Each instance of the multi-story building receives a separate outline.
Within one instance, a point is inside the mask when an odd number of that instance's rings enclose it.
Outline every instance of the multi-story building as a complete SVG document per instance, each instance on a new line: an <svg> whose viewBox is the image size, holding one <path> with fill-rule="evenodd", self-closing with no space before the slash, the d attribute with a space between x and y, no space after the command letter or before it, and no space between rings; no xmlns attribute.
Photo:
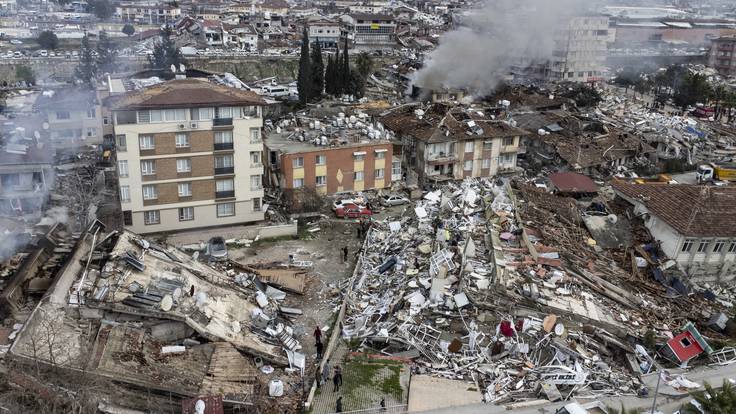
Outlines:
<svg viewBox="0 0 736 414"><path fill-rule="evenodd" d="M48 128L49 137L54 145L59 148L87 144L101 144L103 139L103 118L101 107L96 91L84 89L68 88L45 91L37 100L35 106L44 117Z"/></svg>
<svg viewBox="0 0 736 414"><path fill-rule="evenodd" d="M393 17L389 15L371 14L351 14L343 17L345 25L345 35L343 36L353 40L355 49L363 50L390 49L396 47L396 22Z"/></svg>
<svg viewBox="0 0 736 414"><path fill-rule="evenodd" d="M307 20L309 38L312 43L319 43L322 50L333 50L340 46L341 28L340 22L319 17L321 18L311 18Z"/></svg>
<svg viewBox="0 0 736 414"><path fill-rule="evenodd" d="M48 197L49 191L53 188L54 178L53 164L54 150L41 144L35 139L28 139L24 138L13 142L4 142L0 155L0 216L5 217L16 218L25 216L30 217L41 216L42 208Z"/></svg>
<svg viewBox="0 0 736 414"><path fill-rule="evenodd" d="M312 188L321 194L333 194L337 192L389 188L395 175L393 169L398 167L400 179L400 165L393 166L392 144L386 140L369 140L364 137L345 135L340 138L328 141L326 137L319 145L286 138L292 133L268 134L264 143L268 159L267 174L269 185L286 189Z"/></svg>
<svg viewBox="0 0 736 414"><path fill-rule="evenodd" d="M258 34L254 28L250 25L244 24L240 24L236 25L223 25L223 30L225 39L225 43L227 46L254 51L258 50Z"/></svg>
<svg viewBox="0 0 736 414"><path fill-rule="evenodd" d="M579 16L571 19L566 26L558 30L555 40L555 47L550 61L547 66L546 77L552 80L561 80L577 82L583 82L600 81L607 54L607 45L609 38L609 21L607 16Z"/></svg>
<svg viewBox="0 0 736 414"><path fill-rule="evenodd" d="M393 132L401 141L403 149L405 165L415 172L420 183L462 179L468 177L492 177L499 173L515 171L521 138L530 134L503 121L494 120L479 109L452 108L443 104L434 104L425 110L414 106L405 106L383 117L382 121L387 129Z"/></svg>
<svg viewBox="0 0 736 414"><path fill-rule="evenodd" d="M261 136L263 100L255 93L210 83L199 79L177 79L127 93L118 97L112 105L115 127L116 150L121 204L125 227L137 233L161 232L251 222L262 220L262 143Z"/></svg>
<svg viewBox="0 0 736 414"><path fill-rule="evenodd" d="M181 16L181 8L174 3L154 2L148 2L144 3L136 2L122 2L116 6L116 10L114 16L124 22L128 22L146 24L159 24L172 23Z"/></svg>
<svg viewBox="0 0 736 414"><path fill-rule="evenodd" d="M708 65L713 68L715 68L722 76L736 76L736 35L724 36L712 40L711 46L708 57Z"/></svg>

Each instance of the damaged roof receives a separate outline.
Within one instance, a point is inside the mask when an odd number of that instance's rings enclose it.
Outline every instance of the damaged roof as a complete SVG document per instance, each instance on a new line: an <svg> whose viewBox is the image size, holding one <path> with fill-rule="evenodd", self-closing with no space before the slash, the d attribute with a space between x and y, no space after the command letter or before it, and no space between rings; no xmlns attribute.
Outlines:
<svg viewBox="0 0 736 414"><path fill-rule="evenodd" d="M719 187L678 184L669 185L648 183L636 184L615 180L612 184L615 192L631 203L640 203L652 214L663 220L677 231L685 236L704 237L736 237L736 211L733 207L736 203L736 187Z"/></svg>
<svg viewBox="0 0 736 414"><path fill-rule="evenodd" d="M549 178L551 182L559 192L570 193L593 193L597 192L597 187L593 181L589 177L573 172L559 172L550 175Z"/></svg>
<svg viewBox="0 0 736 414"><path fill-rule="evenodd" d="M112 109L117 110L165 108L181 108L186 107L211 106L265 105L265 101L257 93L214 84L204 80L192 79L180 79L158 84L123 95L114 105Z"/></svg>

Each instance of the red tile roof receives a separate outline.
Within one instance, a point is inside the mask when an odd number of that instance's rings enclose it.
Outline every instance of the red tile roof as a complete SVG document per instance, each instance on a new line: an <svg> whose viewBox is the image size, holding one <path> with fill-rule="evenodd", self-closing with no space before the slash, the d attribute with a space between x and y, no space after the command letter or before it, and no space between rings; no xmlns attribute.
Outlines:
<svg viewBox="0 0 736 414"><path fill-rule="evenodd" d="M568 193L593 193L597 192L597 187L593 181L589 177L573 172L558 172L549 176L549 179L559 192Z"/></svg>
<svg viewBox="0 0 736 414"><path fill-rule="evenodd" d="M675 184L635 184L619 181L613 181L613 188L620 195L632 202L637 202L643 204L649 212L664 221L678 232L686 236L701 237L736 237L736 187L721 187Z"/></svg>
<svg viewBox="0 0 736 414"><path fill-rule="evenodd" d="M230 87L218 85L203 80L193 79L182 79L169 81L123 95L113 106L113 110L193 107L214 106L265 105L265 101L256 93Z"/></svg>

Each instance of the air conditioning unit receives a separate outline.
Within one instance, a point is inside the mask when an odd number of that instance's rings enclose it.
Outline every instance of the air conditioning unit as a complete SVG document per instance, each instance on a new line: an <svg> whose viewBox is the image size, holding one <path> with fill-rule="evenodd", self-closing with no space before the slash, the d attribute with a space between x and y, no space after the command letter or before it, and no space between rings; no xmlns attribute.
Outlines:
<svg viewBox="0 0 736 414"><path fill-rule="evenodd" d="M179 124L178 127L178 129L183 130L187 129L187 125L185 124Z"/></svg>
<svg viewBox="0 0 736 414"><path fill-rule="evenodd" d="M190 124L190 128L193 129L197 129L198 127L198 123L196 122L191 122Z"/></svg>

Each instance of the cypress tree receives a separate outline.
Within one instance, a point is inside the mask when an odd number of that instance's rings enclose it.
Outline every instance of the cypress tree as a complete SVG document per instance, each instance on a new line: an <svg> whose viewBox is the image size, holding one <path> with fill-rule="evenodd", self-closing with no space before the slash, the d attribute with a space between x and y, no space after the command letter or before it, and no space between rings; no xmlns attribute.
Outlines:
<svg viewBox="0 0 736 414"><path fill-rule="evenodd" d="M350 85L351 81L350 68L348 50L348 43L346 38L344 42L344 49L342 58L343 60L340 75L341 93L346 94L352 93Z"/></svg>
<svg viewBox="0 0 736 414"><path fill-rule="evenodd" d="M325 83L325 93L329 95L333 95L334 85L333 78L334 70L333 61L331 55L327 55L327 62L324 79Z"/></svg>
<svg viewBox="0 0 736 414"><path fill-rule="evenodd" d="M92 52L92 48L90 44L88 35L86 33L82 39L79 57L79 63L75 71L75 78L86 86L91 88L93 86L93 82L97 74L97 66Z"/></svg>
<svg viewBox="0 0 736 414"><path fill-rule="evenodd" d="M308 33L305 25L303 33L299 64L299 71L297 81L297 88L300 102L304 104L308 101L313 89L311 85L312 80Z"/></svg>
<svg viewBox="0 0 736 414"><path fill-rule="evenodd" d="M335 55L333 58L333 68L332 81L333 85L332 90L332 94L336 96L340 94L340 71L341 73L340 66L340 57L339 46L336 49Z"/></svg>
<svg viewBox="0 0 736 414"><path fill-rule="evenodd" d="M315 42L311 54L311 61L312 89L311 98L318 98L322 96L324 90L325 78L325 69L323 61L321 48L319 42Z"/></svg>

